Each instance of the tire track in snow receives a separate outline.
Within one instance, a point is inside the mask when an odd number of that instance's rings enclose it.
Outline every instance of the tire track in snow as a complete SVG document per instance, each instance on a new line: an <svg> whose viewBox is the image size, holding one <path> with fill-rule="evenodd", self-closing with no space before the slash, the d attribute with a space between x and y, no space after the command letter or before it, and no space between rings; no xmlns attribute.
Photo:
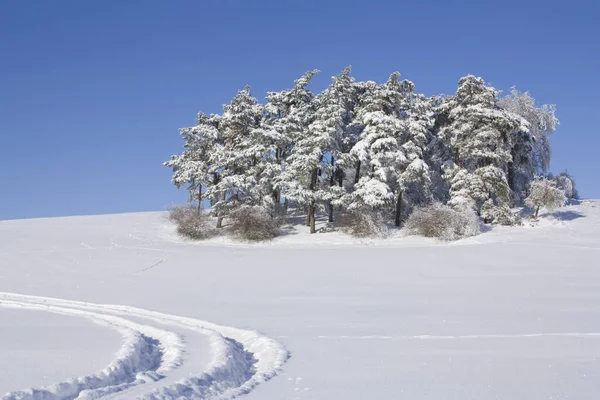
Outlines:
<svg viewBox="0 0 600 400"><path fill-rule="evenodd" d="M551 337L567 337L590 338L600 338L600 333L591 332L587 333L569 332L563 333L539 333L517 334L494 334L472 335L427 335L405 336L375 335L349 336L345 335L329 336L322 335L317 337L317 339L342 340L458 340L481 339L511 339L528 338Z"/></svg>
<svg viewBox="0 0 600 400"><path fill-rule="evenodd" d="M222 326L195 319L155 312L127 306L95 304L75 301L7 293L0 293L0 306L46 311L83 317L119 330L125 338L125 342L117 357L111 365L96 375L71 379L45 388L11 392L0 398L4 400L18 399L23 400L93 399L103 397L113 399L132 398L155 399L171 399L176 398L207 399L211 398L230 399L249 392L257 385L268 380L278 374L289 357L289 353L281 344L257 332ZM198 371L190 377L177 381L169 380L169 374L183 364L183 352L194 350L184 348L184 339L165 328L169 326L207 336L210 344L211 360L205 371ZM144 320L144 325L131 320Z"/></svg>
<svg viewBox="0 0 600 400"><path fill-rule="evenodd" d="M116 329L124 338L124 342L115 360L107 367L97 374L74 378L39 389L28 389L9 393L1 397L2 400L9 399L38 399L51 400L58 399L93 398L99 389L110 387L113 392L125 390L136 385L161 379L164 374L182 364L183 343L182 338L178 335L168 331L145 325L135 323L119 317L81 310L55 306L50 303L42 304L11 300L2 297L0 301L0 307L50 312L59 314L83 317L102 325Z"/></svg>

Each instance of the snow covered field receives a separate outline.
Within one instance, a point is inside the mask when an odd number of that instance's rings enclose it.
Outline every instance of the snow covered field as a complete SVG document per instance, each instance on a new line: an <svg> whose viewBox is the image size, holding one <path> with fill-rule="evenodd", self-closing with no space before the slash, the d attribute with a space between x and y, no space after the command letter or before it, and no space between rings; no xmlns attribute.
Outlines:
<svg viewBox="0 0 600 400"><path fill-rule="evenodd" d="M309 235L294 232L267 245L239 245L220 238L203 245L179 240L163 212L0 222L0 393L9 392L1 399L34 399L113 398L229 398L243 393L247 399L277 400L440 399L598 399L600 390L600 202L563 208L534 227L497 228L476 237L449 244L413 237L382 240L354 240L337 233Z"/></svg>

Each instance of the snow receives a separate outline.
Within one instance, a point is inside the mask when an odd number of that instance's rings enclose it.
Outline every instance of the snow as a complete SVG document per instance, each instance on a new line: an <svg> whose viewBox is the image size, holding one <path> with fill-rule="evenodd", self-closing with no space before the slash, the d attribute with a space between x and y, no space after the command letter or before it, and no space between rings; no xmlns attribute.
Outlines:
<svg viewBox="0 0 600 400"><path fill-rule="evenodd" d="M107 393L106 398L230 398L244 394L247 399L439 399L596 399L600 393L600 271L596 260L600 254L600 202L590 201L563 208L523 227L495 227L482 235L450 243L398 234L386 239L356 240L338 232L309 235L306 227L289 227L287 235L269 244L239 244L220 237L205 243L191 243L178 238L163 212L0 222L0 393L12 392L1 399L35 398L35 387L60 398L90 398Z"/></svg>
<svg viewBox="0 0 600 400"><path fill-rule="evenodd" d="M0 307L0 353L2 366L19 365L27 365L27 374L21 369L6 368L0 367L3 382L7 385L2 392L21 389L31 386L38 387L47 386L74 376L90 374L102 369L112 361L113 355L121 347L122 337L113 330L99 327L89 320L39 311L27 311L11 308ZM64 337L69 337L69 341L65 341ZM90 346L91 341L94 345Z"/></svg>

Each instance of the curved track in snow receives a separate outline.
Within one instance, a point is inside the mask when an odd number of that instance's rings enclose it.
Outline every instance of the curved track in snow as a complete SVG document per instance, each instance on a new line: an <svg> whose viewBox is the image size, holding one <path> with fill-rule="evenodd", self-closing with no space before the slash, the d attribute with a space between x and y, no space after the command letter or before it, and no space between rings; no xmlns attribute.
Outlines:
<svg viewBox="0 0 600 400"><path fill-rule="evenodd" d="M257 332L217 325L205 321L155 312L127 306L97 304L0 292L0 307L43 311L86 318L119 331L124 338L124 342L115 359L103 370L93 375L77 377L42 388L22 390L5 394L0 400L53 400L106 398L111 399L129 399L133 398L150 399L230 399L249 392L257 385L275 376L287 361L289 354L281 344ZM186 344L193 335L200 335L208 339L210 346L210 362L204 371L182 371L186 366L186 356L194 352L194 348L187 348Z"/></svg>

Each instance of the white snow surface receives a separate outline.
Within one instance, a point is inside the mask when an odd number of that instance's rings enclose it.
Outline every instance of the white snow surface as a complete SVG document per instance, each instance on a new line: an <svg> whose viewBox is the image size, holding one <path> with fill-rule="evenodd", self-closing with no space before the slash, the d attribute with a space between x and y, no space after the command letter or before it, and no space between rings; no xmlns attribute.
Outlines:
<svg viewBox="0 0 600 400"><path fill-rule="evenodd" d="M600 395L600 227L600 202L591 200L542 216L541 221L514 228L496 227L476 237L448 243L396 233L385 239L357 240L336 232L308 234L305 227L288 227L286 235L268 244L240 244L221 238L198 244L179 239L164 213L145 213L0 222L0 399L179 399L227 399L241 396L255 400L362 399L597 399Z"/></svg>
<svg viewBox="0 0 600 400"><path fill-rule="evenodd" d="M122 337L116 330L100 328L91 321L81 318L58 314L0 307L0 369L2 373L2 381L8 384L0 395L9 390L17 390L30 386L41 387L65 380L73 376L86 375L99 371L112 361L113 355L122 345ZM4 367L11 365L27 365L27 374L21 369ZM64 340L64 336L69 336L69 341ZM90 338L94 344L90 347Z"/></svg>

